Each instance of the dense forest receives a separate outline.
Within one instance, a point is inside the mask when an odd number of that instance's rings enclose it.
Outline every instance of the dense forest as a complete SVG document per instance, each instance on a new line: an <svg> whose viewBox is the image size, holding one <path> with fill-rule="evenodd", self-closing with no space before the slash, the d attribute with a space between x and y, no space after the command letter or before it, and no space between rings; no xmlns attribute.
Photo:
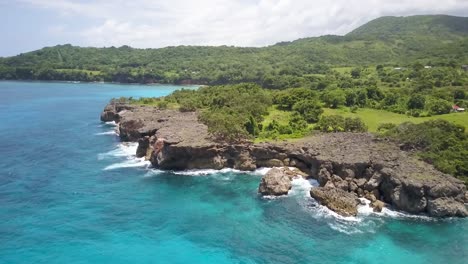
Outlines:
<svg viewBox="0 0 468 264"><path fill-rule="evenodd" d="M425 65L460 68L463 64L468 64L468 18L448 16L414 16L412 17L383 17L370 22L344 36L326 36L302 39L261 48L183 46L154 49L136 49L128 46L104 48L84 48L67 45L50 47L8 58L0 58L0 79L88 81L140 83L208 84L213 85L252 82L267 88L285 88L309 86L323 81L323 75L330 73L334 67L355 66L363 67L379 65L397 67L404 67L418 63Z"/></svg>

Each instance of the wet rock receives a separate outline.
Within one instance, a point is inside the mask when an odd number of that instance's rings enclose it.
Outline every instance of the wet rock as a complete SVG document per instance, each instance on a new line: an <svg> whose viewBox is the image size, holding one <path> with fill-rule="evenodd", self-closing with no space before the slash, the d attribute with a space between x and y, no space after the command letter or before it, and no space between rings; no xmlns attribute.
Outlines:
<svg viewBox="0 0 468 264"><path fill-rule="evenodd" d="M365 178L358 178L353 180L356 184L357 186L361 188L364 187L364 186L367 181Z"/></svg>
<svg viewBox="0 0 468 264"><path fill-rule="evenodd" d="M375 189L377 189L381 182L383 177L382 178L382 174L378 172L375 172L367 182L365 183L363 188L366 190L371 191Z"/></svg>
<svg viewBox="0 0 468 264"><path fill-rule="evenodd" d="M259 193L263 195L272 195L277 196L282 195L286 195L292 187L290 170L287 168L273 168L266 173L262 178L258 190Z"/></svg>
<svg viewBox="0 0 468 264"><path fill-rule="evenodd" d="M336 188L315 187L310 190L310 195L320 203L320 204L325 206L331 210L343 216L356 216L358 211L357 212L357 207L359 204L359 200L355 194Z"/></svg>
<svg viewBox="0 0 468 264"><path fill-rule="evenodd" d="M354 181L349 181L348 186L349 191L354 192L356 192L359 187L358 186Z"/></svg>
<svg viewBox="0 0 468 264"><path fill-rule="evenodd" d="M422 184L413 182L408 182L408 183L400 186L395 189L392 194L392 201L397 207L399 209L412 213L420 213L425 211L427 204L427 200L424 194L424 190Z"/></svg>
<svg viewBox="0 0 468 264"><path fill-rule="evenodd" d="M384 202L383 202L379 200L375 200L375 201L371 203L371 207L372 207L374 212L381 212L385 206Z"/></svg>
<svg viewBox="0 0 468 264"><path fill-rule="evenodd" d="M318 174L318 178L317 179L320 185L321 186L323 187L331 178L331 174L325 167L321 167Z"/></svg>
<svg viewBox="0 0 468 264"><path fill-rule="evenodd" d="M374 194L370 193L366 193L365 196L365 198L369 200L371 203L376 201L377 199Z"/></svg>
<svg viewBox="0 0 468 264"><path fill-rule="evenodd" d="M278 159L270 159L261 162L257 162L257 165L260 167L265 167L269 168L276 167L280 167L284 166L284 162Z"/></svg>
<svg viewBox="0 0 468 264"><path fill-rule="evenodd" d="M443 197L441 198L436 199L432 200L429 200L427 206L429 215L437 217L455 216L464 217L468 216L468 213L466 207L462 204L457 202L452 198Z"/></svg>
<svg viewBox="0 0 468 264"><path fill-rule="evenodd" d="M136 152L136 157L141 158L141 157L145 157L147 154L149 146L150 148L149 137L138 138L138 146Z"/></svg>
<svg viewBox="0 0 468 264"><path fill-rule="evenodd" d="M242 151L237 159L236 159L234 168L237 169L245 171L252 171L256 169L257 167L254 160L251 157L248 152L243 151L243 153Z"/></svg>

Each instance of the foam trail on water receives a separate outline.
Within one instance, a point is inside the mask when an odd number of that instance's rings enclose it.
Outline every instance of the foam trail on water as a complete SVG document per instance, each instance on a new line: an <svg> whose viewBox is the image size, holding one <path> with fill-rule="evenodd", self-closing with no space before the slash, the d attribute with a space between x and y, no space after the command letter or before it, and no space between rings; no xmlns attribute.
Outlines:
<svg viewBox="0 0 468 264"><path fill-rule="evenodd" d="M165 172L166 171L155 169L149 169L149 171L143 175L143 178L150 178L158 175Z"/></svg>
<svg viewBox="0 0 468 264"><path fill-rule="evenodd" d="M132 143L124 143L118 144L117 148L106 153L104 153L98 154L98 159L100 160L108 158L119 157L134 157L138 146L138 143L130 142Z"/></svg>
<svg viewBox="0 0 468 264"><path fill-rule="evenodd" d="M181 175L200 176L215 174L220 173L242 173L242 171L228 168L225 168L220 170L208 169L191 170L181 171L177 171L173 172L174 174Z"/></svg>
<svg viewBox="0 0 468 264"><path fill-rule="evenodd" d="M150 162L145 160L145 158L136 158L135 154L138 146L138 143L131 142L133 143L124 143L118 144L117 148L106 153L98 154L98 160L117 158L126 158L125 160L120 162L109 165L104 168L104 170L111 170L120 168L139 167L150 167Z"/></svg>
<svg viewBox="0 0 468 264"><path fill-rule="evenodd" d="M138 159L136 158L134 159L130 159L126 161L119 163L115 163L108 166L103 169L106 170L110 170L122 168L139 167L148 167L150 166L150 162L145 160L142 158Z"/></svg>
<svg viewBox="0 0 468 264"><path fill-rule="evenodd" d="M96 135L117 135L117 132L114 130L110 131L103 132L99 133L94 134Z"/></svg>
<svg viewBox="0 0 468 264"><path fill-rule="evenodd" d="M288 194L289 195L295 196L299 195L303 197L310 197L310 189L317 184L318 184L317 181L313 180L309 180L299 176L293 179L291 183L292 183L292 187Z"/></svg>
<svg viewBox="0 0 468 264"><path fill-rule="evenodd" d="M108 121L110 122L105 122L106 125L113 126L117 126L117 123L114 121Z"/></svg>
<svg viewBox="0 0 468 264"><path fill-rule="evenodd" d="M259 175L262 176L269 172L272 168L268 168L264 167L263 168L259 168L257 169L253 172L251 172L255 175Z"/></svg>
<svg viewBox="0 0 468 264"><path fill-rule="evenodd" d="M174 171L173 173L178 175L197 176L202 176L216 174L224 174L229 173L244 174L246 173L256 175L263 175L267 173L271 168L261 168L257 169L254 171L243 171L235 169L229 168L224 168L219 170L211 169L199 169L180 171Z"/></svg>

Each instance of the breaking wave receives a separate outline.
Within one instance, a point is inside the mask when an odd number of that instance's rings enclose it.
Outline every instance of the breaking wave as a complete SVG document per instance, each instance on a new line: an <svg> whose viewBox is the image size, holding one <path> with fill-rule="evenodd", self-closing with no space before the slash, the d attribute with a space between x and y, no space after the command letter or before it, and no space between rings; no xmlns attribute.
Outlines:
<svg viewBox="0 0 468 264"><path fill-rule="evenodd" d="M136 150L138 146L138 143L119 143L117 148L106 153L98 154L98 160L101 160L113 158L125 158L125 160L117 163L114 163L105 167L104 170L110 170L122 168L139 167L150 167L150 162L145 160L145 158L138 158L135 156Z"/></svg>

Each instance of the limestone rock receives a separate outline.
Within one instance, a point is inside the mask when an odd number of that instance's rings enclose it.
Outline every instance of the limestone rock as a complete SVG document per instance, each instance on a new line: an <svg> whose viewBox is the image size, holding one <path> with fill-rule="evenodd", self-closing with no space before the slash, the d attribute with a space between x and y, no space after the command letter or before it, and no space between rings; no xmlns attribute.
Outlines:
<svg viewBox="0 0 468 264"><path fill-rule="evenodd" d="M464 216L463 203L467 201L466 187L460 180L436 170L432 165L419 161L409 153L400 150L398 146L390 142L378 141L373 135L366 133L339 133L321 134L291 142L260 143L242 142L233 144L216 140L210 134L206 125L200 122L197 112L181 112L169 109L163 110L149 106L128 105L113 100L104 110L100 117L104 121L118 121L119 135L122 141L140 142L136 154L140 157L146 156L155 168L171 170L234 168L244 170L252 170L263 165L276 166L293 166L318 181L320 186L327 186L326 190L335 188L334 192L354 193L363 198L366 192L400 210L412 213L426 213L430 215L457 216ZM288 177L299 174L285 171Z"/></svg>
<svg viewBox="0 0 468 264"><path fill-rule="evenodd" d="M370 191L371 191L377 188L380 184L382 180L382 174L378 173L380 172L375 172L367 182L367 183L364 184L364 189Z"/></svg>
<svg viewBox="0 0 468 264"><path fill-rule="evenodd" d="M291 174L287 172L290 171L288 168L274 168L267 172L262 178L258 189L259 193L263 195L273 195L277 196L282 195L286 195L292 187L291 178L292 180Z"/></svg>
<svg viewBox="0 0 468 264"><path fill-rule="evenodd" d="M265 167L269 168L276 167L280 167L284 166L283 161L282 161L278 159L270 159L262 162L258 162L258 166L261 167Z"/></svg>
<svg viewBox="0 0 468 264"><path fill-rule="evenodd" d="M337 188L315 187L310 190L310 195L315 199L321 204L325 206L331 210L343 216L356 216L358 211L357 210L357 206L359 205L359 201L357 197L354 193L347 192L343 190Z"/></svg>
<svg viewBox="0 0 468 264"><path fill-rule="evenodd" d="M466 208L463 204L457 202L452 198L448 198L445 197L436 199L432 200L429 200L427 206L429 215L438 217L455 216L464 217L468 216L468 212Z"/></svg>
<svg viewBox="0 0 468 264"><path fill-rule="evenodd" d="M141 157L145 157L147 155L148 149L150 146L149 141L149 137L144 137L139 139L138 140L138 146L136 152L136 157L141 158Z"/></svg>
<svg viewBox="0 0 468 264"><path fill-rule="evenodd" d="M398 209L406 211L412 213L420 213L425 211L427 204L427 200L424 194L424 190L422 185L418 183L410 182L407 184L403 185L396 188L392 194L392 202L396 205Z"/></svg>
<svg viewBox="0 0 468 264"><path fill-rule="evenodd" d="M374 212L381 212L383 209L385 205L382 201L378 200L375 200L375 201L371 203L371 207L372 207Z"/></svg>

